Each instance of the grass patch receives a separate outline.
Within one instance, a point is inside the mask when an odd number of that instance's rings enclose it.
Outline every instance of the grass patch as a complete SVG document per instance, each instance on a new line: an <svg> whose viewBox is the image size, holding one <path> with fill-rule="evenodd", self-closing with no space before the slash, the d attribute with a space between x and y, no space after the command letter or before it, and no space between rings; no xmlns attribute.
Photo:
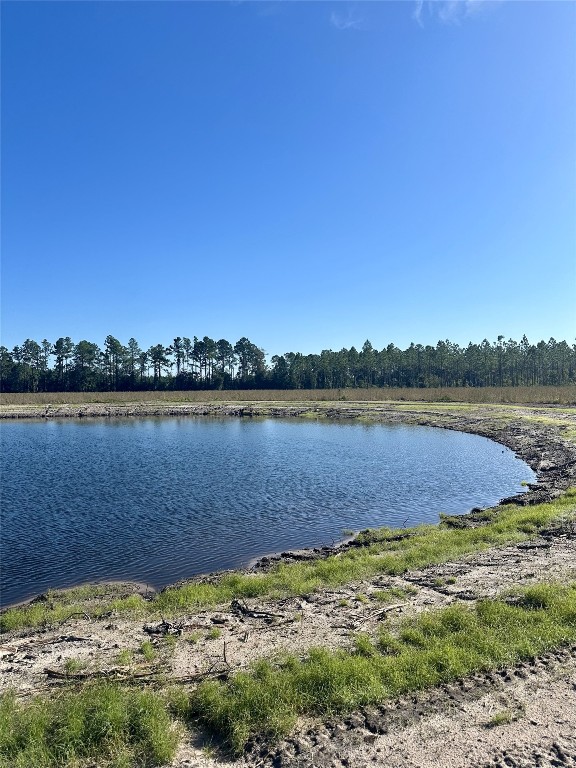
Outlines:
<svg viewBox="0 0 576 768"><path fill-rule="evenodd" d="M79 672L83 670L87 667L87 661L74 658L68 658L65 662L64 669L67 674L74 674Z"/></svg>
<svg viewBox="0 0 576 768"><path fill-rule="evenodd" d="M0 699L0 768L58 768L66 766L97 765L101 768L128 768L132 766L150 767L164 764L172 760L179 738L178 728L170 716L164 700L154 692L128 691L108 682L87 685L81 692L67 692L53 698L39 697L28 703L20 703L13 694L4 694Z"/></svg>
<svg viewBox="0 0 576 768"><path fill-rule="evenodd" d="M139 651L144 657L146 661L152 661L156 656L156 651L153 645L150 640L145 640L141 645Z"/></svg>
<svg viewBox="0 0 576 768"><path fill-rule="evenodd" d="M398 600L401 600L414 595L418 592L417 588L409 586L404 587L391 587L381 590L377 590L372 593L372 598L376 599L376 600L385 604L394 602Z"/></svg>
<svg viewBox="0 0 576 768"><path fill-rule="evenodd" d="M76 616L88 615L92 618L98 618L111 613L141 615L147 612L147 602L140 594L124 595L119 596L114 585L94 585L62 590L50 590L44 595L30 603L3 611L0 615L0 631L4 632L25 627L33 627L60 624Z"/></svg>
<svg viewBox="0 0 576 768"><path fill-rule="evenodd" d="M311 650L302 660L292 655L277 663L260 660L249 672L239 673L226 682L212 681L203 683L191 697L192 711L204 725L217 734L237 753L241 752L250 738L257 737L274 740L288 733L301 715L329 715L347 712L366 705L450 681L475 672L515 663L576 639L576 585L540 584L524 589L515 601L483 600L473 608L456 605L401 622L397 637L384 632L376 642L364 635L358 636L353 649L348 651Z"/></svg>
<svg viewBox="0 0 576 768"><path fill-rule="evenodd" d="M493 716L485 725L486 728L493 728L513 723L525 715L523 708L518 708L513 710L509 709L502 710L493 715Z"/></svg>
<svg viewBox="0 0 576 768"><path fill-rule="evenodd" d="M119 666L130 666L133 661L133 651L130 649L123 649L116 655L115 659L115 663Z"/></svg>
<svg viewBox="0 0 576 768"><path fill-rule="evenodd" d="M338 555L319 560L277 564L269 572L249 574L234 572L224 574L217 581L209 583L195 583L167 589L150 600L135 595L94 603L84 602L74 605L56 600L39 602L8 610L0 615L0 630L5 631L21 628L57 624L76 613L88 612L94 617L110 612L117 613L171 615L226 603L234 598L279 597L290 595L305 595L325 587L336 587L380 574L400 575L410 570L459 559L469 553L527 540L554 521L561 520L568 522L576 519L576 489L572 489L553 502L527 507L505 506L486 511L484 524L477 527L460 529L447 524L423 525L401 531L385 528L361 532L357 538L363 546L350 548Z"/></svg>

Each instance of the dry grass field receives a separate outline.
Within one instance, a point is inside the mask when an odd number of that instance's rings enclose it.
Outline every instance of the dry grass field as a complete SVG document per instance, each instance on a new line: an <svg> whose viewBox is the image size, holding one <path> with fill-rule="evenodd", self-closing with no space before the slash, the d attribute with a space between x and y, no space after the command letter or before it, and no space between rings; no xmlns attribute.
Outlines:
<svg viewBox="0 0 576 768"><path fill-rule="evenodd" d="M576 405L576 385L558 386L507 387L413 388L327 389L305 390L236 390L93 392L5 393L1 394L1 403L6 406L17 405L46 405L108 403L147 403L151 402L182 403L215 402L255 402L352 401L356 402L399 401L489 403L547 404Z"/></svg>

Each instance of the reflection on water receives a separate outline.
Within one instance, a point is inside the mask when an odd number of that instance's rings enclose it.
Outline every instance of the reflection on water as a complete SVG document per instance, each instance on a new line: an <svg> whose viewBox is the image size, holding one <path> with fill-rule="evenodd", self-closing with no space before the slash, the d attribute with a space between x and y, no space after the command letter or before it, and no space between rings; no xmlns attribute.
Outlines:
<svg viewBox="0 0 576 768"><path fill-rule="evenodd" d="M32 422L4 422L1 427L3 450L2 548L2 605L6 605L47 589L102 579L138 580L159 587L194 574L238 566L259 555L291 548L314 546L340 539L344 529L437 522L439 512L456 513L496 503L500 498L521 491L520 482L534 480L531 470L508 450L484 438L435 428L273 420L203 419L186 417Z"/></svg>

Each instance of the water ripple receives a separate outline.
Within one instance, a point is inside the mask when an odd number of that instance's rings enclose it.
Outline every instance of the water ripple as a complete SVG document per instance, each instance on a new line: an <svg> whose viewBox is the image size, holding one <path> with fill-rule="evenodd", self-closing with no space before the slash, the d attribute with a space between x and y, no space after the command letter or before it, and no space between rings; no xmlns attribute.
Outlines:
<svg viewBox="0 0 576 768"><path fill-rule="evenodd" d="M290 548L319 545L341 538L343 529L436 522L439 512L464 513L474 506L486 506L521 490L520 482L535 479L530 469L507 449L482 437L427 427L339 424L270 420L228 420L183 418L6 423L2 424L3 467L1 604L6 605L46 589L102 579L130 579L161 586L198 573L240 566L258 555Z"/></svg>

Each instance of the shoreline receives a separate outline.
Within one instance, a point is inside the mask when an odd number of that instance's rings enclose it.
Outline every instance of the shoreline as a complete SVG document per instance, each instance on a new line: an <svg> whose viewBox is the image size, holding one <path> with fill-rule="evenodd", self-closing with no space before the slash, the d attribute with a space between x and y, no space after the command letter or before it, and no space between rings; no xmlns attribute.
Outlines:
<svg viewBox="0 0 576 768"><path fill-rule="evenodd" d="M152 597L160 591L150 584L138 581L124 580L110 580L104 579L96 581L86 581L67 587L58 587L50 588L46 591L37 593L32 596L0 607L0 615L11 609L24 607L44 600L46 595L50 592L56 594L70 593L75 590L98 588L117 588L122 591L126 591L131 594L140 595L145 598Z"/></svg>
<svg viewBox="0 0 576 768"><path fill-rule="evenodd" d="M558 430L544 424L532 423L519 414L516 421L502 421L498 405L470 406L474 413L462 413L461 403L453 412L444 404L421 404L409 410L404 410L407 404L325 403L306 404L250 403L241 406L237 403L215 404L155 405L102 407L67 405L48 410L44 407L27 408L24 417L16 407L3 408L0 418L10 419L129 418L157 416L278 418L314 418L330 420L359 420L363 423L416 425L455 430L483 436L509 448L536 473L536 483L529 483L525 492L501 499L498 504L532 505L553 500L576 483L576 445L563 439ZM322 559L356 546L357 533L331 545L265 553L249 559L246 564L238 568L198 574L158 589L152 585L129 580L84 582L73 586L53 589L54 593L64 593L78 588L117 584L126 586L131 594L155 595L176 586L211 581L224 573L264 571L280 562ZM41 592L29 598L1 607L0 613L42 600L46 592ZM476 508L461 516L464 525L473 525L480 508ZM532 411L536 417L545 409L541 406L514 406L513 411ZM571 420L576 425L576 409Z"/></svg>

